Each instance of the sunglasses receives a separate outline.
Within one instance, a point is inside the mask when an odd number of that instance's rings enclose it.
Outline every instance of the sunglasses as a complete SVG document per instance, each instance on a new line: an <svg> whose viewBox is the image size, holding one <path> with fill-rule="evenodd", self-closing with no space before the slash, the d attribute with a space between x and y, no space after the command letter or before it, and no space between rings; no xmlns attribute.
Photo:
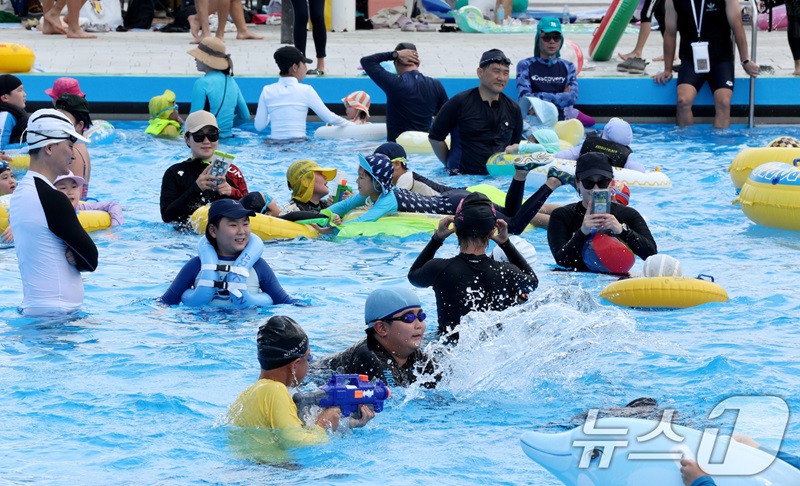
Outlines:
<svg viewBox="0 0 800 486"><path fill-rule="evenodd" d="M213 130L199 131L190 134L194 141L197 143L203 142L205 138L208 138L209 142L215 142L219 140L219 130L215 129L211 129Z"/></svg>
<svg viewBox="0 0 800 486"><path fill-rule="evenodd" d="M548 42L559 41L563 38L560 34L543 34L542 33L541 38L544 42Z"/></svg>
<svg viewBox="0 0 800 486"><path fill-rule="evenodd" d="M392 322L393 321L401 321L410 324L417 320L421 322L425 320L427 316L424 311L420 309L417 313L410 311L407 312L398 317L390 317L381 320Z"/></svg>
<svg viewBox="0 0 800 486"><path fill-rule="evenodd" d="M599 179L585 179L580 181L585 189L590 190L596 187L600 189L607 189L609 186L612 180L607 178L603 178Z"/></svg>

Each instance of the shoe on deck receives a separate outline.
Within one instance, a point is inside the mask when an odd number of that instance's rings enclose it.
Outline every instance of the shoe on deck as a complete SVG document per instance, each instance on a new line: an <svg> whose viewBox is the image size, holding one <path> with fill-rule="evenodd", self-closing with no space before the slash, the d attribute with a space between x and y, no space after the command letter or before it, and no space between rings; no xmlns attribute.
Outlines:
<svg viewBox="0 0 800 486"><path fill-rule="evenodd" d="M626 72L632 74L643 74L645 70L645 67L650 63L640 58L630 58L617 65L617 71L622 72Z"/></svg>

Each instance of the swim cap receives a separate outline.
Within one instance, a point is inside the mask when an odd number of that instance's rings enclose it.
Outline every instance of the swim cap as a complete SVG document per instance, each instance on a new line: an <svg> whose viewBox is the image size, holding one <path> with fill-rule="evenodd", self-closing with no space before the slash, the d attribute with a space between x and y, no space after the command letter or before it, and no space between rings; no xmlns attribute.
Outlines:
<svg viewBox="0 0 800 486"><path fill-rule="evenodd" d="M392 180L394 173L394 168L390 160L386 155L380 154L376 154L365 156L358 154L360 166L372 176L374 183L378 183L380 187L375 187L375 189L383 194L387 194L392 189Z"/></svg>
<svg viewBox="0 0 800 486"><path fill-rule="evenodd" d="M328 182L333 180L337 173L336 169L320 167L315 161L305 159L293 162L287 170L287 183L292 192L292 197L298 201L304 203L309 201L313 194L315 182L315 172L321 172Z"/></svg>
<svg viewBox="0 0 800 486"><path fill-rule="evenodd" d="M90 111L88 101L83 97L75 94L63 93L55 102L56 109L68 112L78 121L84 121L84 129L87 129L92 126L92 121L90 115Z"/></svg>
<svg viewBox="0 0 800 486"><path fill-rule="evenodd" d="M560 151L560 141L557 133L553 130L549 128L537 130L532 134L536 141L543 146L548 153L554 154Z"/></svg>
<svg viewBox="0 0 800 486"><path fill-rule="evenodd" d="M603 131L602 138L623 145L628 146L632 141L632 129L629 123L620 118L615 117L609 120Z"/></svg>
<svg viewBox="0 0 800 486"><path fill-rule="evenodd" d="M645 277L682 277L682 270L680 262L676 259L668 255L662 254L657 254L649 257L645 260L643 271Z"/></svg>
<svg viewBox="0 0 800 486"><path fill-rule="evenodd" d="M492 202L483 194L475 192L470 194L461 201L456 209L454 221L456 230L459 235L474 236L483 237L489 234L495 226L496 219L496 213Z"/></svg>
<svg viewBox="0 0 800 486"><path fill-rule="evenodd" d="M365 305L365 322L368 327L372 327L375 321L384 319L404 310L416 307L421 307L420 301L414 290L406 287L388 287L375 290L368 296Z"/></svg>
<svg viewBox="0 0 800 486"><path fill-rule="evenodd" d="M8 94L12 91L16 89L23 84L21 80L17 77L13 75L9 74L0 75L0 96Z"/></svg>
<svg viewBox="0 0 800 486"><path fill-rule="evenodd" d="M176 97L175 93L168 89L161 95L155 96L151 98L148 105L149 113L151 119L158 119L156 118L168 119L174 109Z"/></svg>
<svg viewBox="0 0 800 486"><path fill-rule="evenodd" d="M533 245L518 235L509 235L509 239L528 264L532 267L536 261L536 250ZM499 245L492 250L492 257L495 261L502 262L509 262L508 257Z"/></svg>
<svg viewBox="0 0 800 486"><path fill-rule="evenodd" d="M85 143L89 143L89 140L77 133L71 120L64 114L54 109L40 109L33 113L28 120L27 128L25 132L29 150L41 148L51 144L58 143L73 137Z"/></svg>
<svg viewBox="0 0 800 486"><path fill-rule="evenodd" d="M262 370L273 370L291 363L296 359L303 357L308 349L308 337L298 323L289 317L285 316L273 316L259 328L257 339L258 359Z"/></svg>
<svg viewBox="0 0 800 486"><path fill-rule="evenodd" d="M253 211L257 213L264 213L267 209L268 203L265 196L260 192L254 191L250 192L239 200L239 203L245 208Z"/></svg>

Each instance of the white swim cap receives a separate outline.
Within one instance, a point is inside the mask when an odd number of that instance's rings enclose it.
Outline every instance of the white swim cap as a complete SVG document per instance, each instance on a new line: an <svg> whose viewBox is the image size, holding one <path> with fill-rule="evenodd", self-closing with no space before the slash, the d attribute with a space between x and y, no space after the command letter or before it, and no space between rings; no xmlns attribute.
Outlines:
<svg viewBox="0 0 800 486"><path fill-rule="evenodd" d="M536 261L536 251L533 245L519 236L510 234L509 239L530 266L533 266ZM492 257L495 261L504 262L509 262L509 261L504 251L497 245L492 252Z"/></svg>
<svg viewBox="0 0 800 486"><path fill-rule="evenodd" d="M681 277L682 275L681 263L677 259L665 254L657 254L649 257L645 260L644 268L643 272L645 277Z"/></svg>

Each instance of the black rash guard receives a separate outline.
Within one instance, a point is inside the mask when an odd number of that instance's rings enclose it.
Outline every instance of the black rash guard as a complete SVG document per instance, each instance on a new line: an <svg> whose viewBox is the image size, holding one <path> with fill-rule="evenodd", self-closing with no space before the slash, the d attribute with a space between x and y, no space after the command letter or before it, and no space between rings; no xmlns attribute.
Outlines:
<svg viewBox="0 0 800 486"><path fill-rule="evenodd" d="M443 243L434 235L413 264L408 275L409 282L416 287L433 287L436 298L439 321L438 334L445 334L459 325L461 317L473 311L502 310L527 300L527 295L538 287L538 279L532 269L509 240L500 246L507 256L510 263L498 262L485 255L460 254L448 259L440 259L432 258ZM452 339L457 341L458 335L454 334Z"/></svg>
<svg viewBox="0 0 800 486"><path fill-rule="evenodd" d="M588 270L582 258L582 249L590 237L580 230L587 210L580 202L558 208L551 213L548 228L548 242L555 261L560 266L567 268L584 271ZM612 202L610 213L614 215L621 224L627 224L630 229L616 236L624 243L638 256L643 259L657 253L657 246L644 219L635 209Z"/></svg>
<svg viewBox="0 0 800 486"><path fill-rule="evenodd" d="M411 354L403 366L399 366L388 351L375 339L373 330L367 330L367 337L344 351L325 358L321 361L320 368L331 369L339 373L350 374L363 374L368 376L371 380L380 379L388 386L407 386L416 381L415 373L433 374L434 365L424 352L418 350Z"/></svg>

